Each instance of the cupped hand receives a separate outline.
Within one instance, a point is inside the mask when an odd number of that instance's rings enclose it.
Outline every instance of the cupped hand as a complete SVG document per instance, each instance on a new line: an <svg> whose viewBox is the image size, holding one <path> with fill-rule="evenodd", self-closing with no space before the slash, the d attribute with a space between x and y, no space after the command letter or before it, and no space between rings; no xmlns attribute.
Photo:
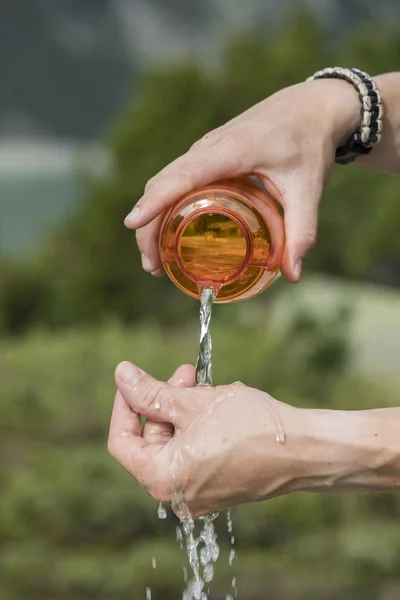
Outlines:
<svg viewBox="0 0 400 600"><path fill-rule="evenodd" d="M299 454L299 444L301 425L300 410L277 401L267 394L238 383L217 387L194 387L194 368L188 365L181 367L167 383L158 381L129 362L119 364L116 373L117 390L111 422L108 447L113 457L146 488L155 499L171 503L179 517L183 516L182 505L173 502L183 498L193 517L241 503L255 501L293 491L302 479L304 466ZM147 422L142 429L140 415L147 417Z"/></svg>
<svg viewBox="0 0 400 600"><path fill-rule="evenodd" d="M316 240L317 230L318 206L323 189L329 178L337 147L347 139L355 128L359 117L359 102L356 94L346 82L328 80L303 83L282 90L256 105L218 129L210 132L192 146L190 150L167 166L148 182L143 196L125 220L126 226L137 230L137 240L145 270L157 276L164 273L159 253L158 236L164 212L183 195L192 190L222 179L256 175L284 209L286 244L281 270L288 281L296 282L300 279L303 259Z"/></svg>

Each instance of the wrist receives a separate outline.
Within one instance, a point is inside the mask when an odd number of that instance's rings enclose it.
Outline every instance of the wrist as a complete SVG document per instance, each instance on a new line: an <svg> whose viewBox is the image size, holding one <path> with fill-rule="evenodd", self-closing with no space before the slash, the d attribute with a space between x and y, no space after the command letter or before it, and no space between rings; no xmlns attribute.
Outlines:
<svg viewBox="0 0 400 600"><path fill-rule="evenodd" d="M313 90L318 91L318 95L324 116L324 120L328 129L328 134L332 142L333 149L334 153L338 147L345 145L356 129L360 122L361 115L360 110L360 100L357 92L353 86L346 81L338 79L323 79L307 82L307 85L314 86Z"/></svg>
<svg viewBox="0 0 400 600"><path fill-rule="evenodd" d="M264 472L273 476L264 478L267 487L264 493L264 498L269 498L283 494L299 491L311 491L323 493L339 493L347 491L367 489L372 483L374 473L382 462L371 427L365 415L370 411L358 412L327 410L299 409L285 405L285 411L281 413L285 437L285 444L277 444L271 457L271 448L267 448L268 456L265 455ZM277 461L273 460L276 455Z"/></svg>
<svg viewBox="0 0 400 600"><path fill-rule="evenodd" d="M392 417L389 421L387 410L351 411L319 410L304 410L303 415L303 424L304 430L302 459L304 472L303 480L296 482L297 490L333 493L398 489L400 480L400 467L398 457L400 448L397 437L398 424Z"/></svg>
<svg viewBox="0 0 400 600"><path fill-rule="evenodd" d="M355 433L352 429L353 425L347 418L348 413L340 411L301 409L274 401L274 432L268 431L267 436L258 434L249 444L257 459L252 462L256 470L252 479L257 487L257 492L252 499L261 500L298 491L333 491L348 474L357 470L350 449ZM283 440L283 444L278 440L279 434Z"/></svg>

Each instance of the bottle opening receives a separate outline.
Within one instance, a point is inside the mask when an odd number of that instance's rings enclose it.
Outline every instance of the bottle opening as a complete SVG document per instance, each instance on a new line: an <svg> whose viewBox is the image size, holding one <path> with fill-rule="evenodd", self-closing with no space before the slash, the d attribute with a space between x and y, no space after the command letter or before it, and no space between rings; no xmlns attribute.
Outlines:
<svg viewBox="0 0 400 600"><path fill-rule="evenodd" d="M237 217L226 212L208 212L197 213L194 218L182 222L178 232L177 257L178 262L189 278L197 283L214 284L222 285L237 278L249 262L252 248L252 242L246 227Z"/></svg>

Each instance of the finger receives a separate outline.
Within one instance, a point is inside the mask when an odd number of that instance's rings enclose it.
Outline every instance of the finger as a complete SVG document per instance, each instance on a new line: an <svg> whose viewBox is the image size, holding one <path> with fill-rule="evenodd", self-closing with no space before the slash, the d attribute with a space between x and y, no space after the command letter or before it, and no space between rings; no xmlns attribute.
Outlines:
<svg viewBox="0 0 400 600"><path fill-rule="evenodd" d="M134 229L145 226L186 193L220 179L238 176L251 172L250 164L247 164L249 154L243 146L243 139L239 140L237 135L227 134L218 141L209 146L205 144L198 148L194 148L174 161L151 180L151 185L146 189L145 193L125 220L125 226Z"/></svg>
<svg viewBox="0 0 400 600"><path fill-rule="evenodd" d="M148 419L143 429L143 437L146 444L162 444L170 440L174 433L174 426L170 423L159 423L149 420ZM195 368L191 365L183 365L178 368L169 380L168 384L179 387L193 387L195 384Z"/></svg>
<svg viewBox="0 0 400 600"><path fill-rule="evenodd" d="M178 367L168 382L171 385L179 387L188 388L195 386L195 368L193 365L185 364Z"/></svg>
<svg viewBox="0 0 400 600"><path fill-rule="evenodd" d="M127 437L131 436L136 437L142 435L142 427L140 417L140 415L130 408L118 390L117 389L110 425L110 436L118 435L122 435L122 437Z"/></svg>
<svg viewBox="0 0 400 600"><path fill-rule="evenodd" d="M286 242L284 255L281 268L282 274L290 281L294 283L298 282L301 278L303 261L310 249L315 245L317 237L318 213L318 207L320 196L322 192L322 187L321 190L315 190L313 194L309 189L303 193L301 189L297 189L294 193L288 193L284 202L285 214L284 218Z"/></svg>
<svg viewBox="0 0 400 600"><path fill-rule="evenodd" d="M155 379L131 363L123 362L116 369L115 377L117 386L122 395L131 408L152 421L171 423L176 426L185 422L194 409L195 389L183 389Z"/></svg>
<svg viewBox="0 0 400 600"><path fill-rule="evenodd" d="M159 250L159 235L164 213L163 213L146 226L137 229L136 234L136 238L142 261L142 266L144 270L156 276L163 275L165 272L161 260Z"/></svg>
<svg viewBox="0 0 400 600"><path fill-rule="evenodd" d="M142 435L142 430L140 416L130 408L118 390L115 397L110 426L108 442L108 449L111 455L129 472L137 477L141 469L144 460L143 449L145 444Z"/></svg>
<svg viewBox="0 0 400 600"><path fill-rule="evenodd" d="M261 202L258 207L261 213L269 227L271 234L271 243L270 254L268 258L268 270L280 268L282 259L282 253L285 243L285 234L284 223L280 212L277 208L277 204L283 204L281 194L276 186L269 177L261 174L256 176L262 183L265 189L276 203L276 205L265 201L265 197L263 191L259 190L258 187L254 189L253 194L258 197Z"/></svg>

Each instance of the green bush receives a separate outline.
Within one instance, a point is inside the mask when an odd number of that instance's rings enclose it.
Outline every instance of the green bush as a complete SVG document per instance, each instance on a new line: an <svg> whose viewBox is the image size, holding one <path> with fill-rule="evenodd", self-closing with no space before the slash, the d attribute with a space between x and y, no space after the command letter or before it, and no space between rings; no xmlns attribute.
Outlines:
<svg viewBox="0 0 400 600"><path fill-rule="evenodd" d="M244 34L227 42L221 64L213 69L187 63L152 69L143 75L139 89L106 134L103 141L111 155L113 168L102 181L86 181L86 198L69 221L62 224L44 244L35 260L35 271L25 267L8 269L8 282L1 293L0 319L6 332L16 333L25 331L37 323L59 328L80 323L99 323L112 317L129 324L145 318L155 318L165 326L181 323L191 314L191 303L164 280L157 281L142 272L133 232L124 229L122 220L141 195L148 179L186 150L200 137L279 89L302 80L325 64L356 65L372 73L397 70L400 58L399 38L391 29L380 33L363 30L352 32L351 39L342 41L340 48L336 48L319 24L310 15L297 13L276 31L262 36ZM400 250L397 224L400 219L399 180L350 166L335 169L320 209L318 246L306 262L306 268L342 277L374 280L387 284L399 284Z"/></svg>

